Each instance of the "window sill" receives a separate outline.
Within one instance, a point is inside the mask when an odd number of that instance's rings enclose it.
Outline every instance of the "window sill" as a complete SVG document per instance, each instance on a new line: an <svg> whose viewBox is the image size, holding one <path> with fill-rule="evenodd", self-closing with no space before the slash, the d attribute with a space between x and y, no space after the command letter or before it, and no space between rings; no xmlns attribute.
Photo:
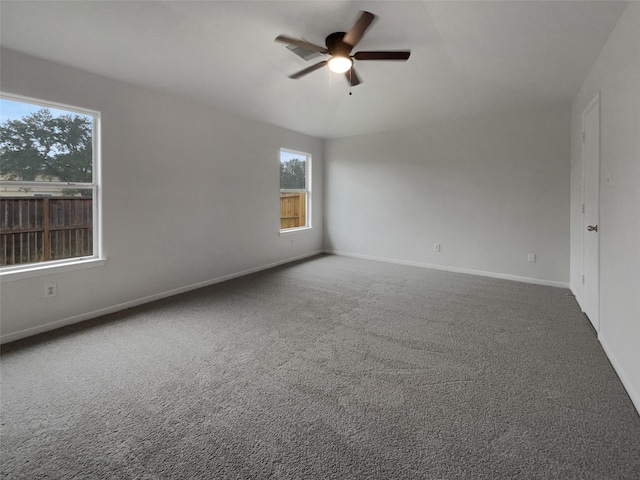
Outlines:
<svg viewBox="0 0 640 480"><path fill-rule="evenodd" d="M38 264L21 267L10 267L4 270L0 269L0 280L2 283L12 281L61 273L65 272L85 269L103 266L107 260L106 258L90 258L88 259L62 261L54 263L50 262L46 264Z"/></svg>
<svg viewBox="0 0 640 480"><path fill-rule="evenodd" d="M282 236L290 234L294 234L299 232L311 230L314 227L301 227L297 228L293 228L279 231L279 235Z"/></svg>

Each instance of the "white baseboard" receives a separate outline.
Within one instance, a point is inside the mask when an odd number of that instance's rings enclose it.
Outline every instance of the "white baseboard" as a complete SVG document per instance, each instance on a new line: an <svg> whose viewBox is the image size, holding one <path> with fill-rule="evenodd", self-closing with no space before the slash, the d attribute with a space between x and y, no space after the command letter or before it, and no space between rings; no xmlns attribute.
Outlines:
<svg viewBox="0 0 640 480"><path fill-rule="evenodd" d="M144 297L132 300L116 305L52 322L38 326L3 335L0 338L0 343L3 344L72 324L106 315L154 301L190 291L261 271L265 270L323 253L322 249L301 255L234 273L201 282Z"/></svg>
<svg viewBox="0 0 640 480"><path fill-rule="evenodd" d="M640 415L640 394L634 388L632 383L625 373L622 367L616 358L614 354L601 334L598 334L598 339L602 346L604 351L622 383L636 409Z"/></svg>
<svg viewBox="0 0 640 480"><path fill-rule="evenodd" d="M351 257L384 262L439 270L460 273L482 276L501 279L510 280L534 284L563 288L569 288L569 284L564 282L560 282L519 276L462 268L445 266L419 262L365 255L333 250L325 250L324 252L328 254Z"/></svg>

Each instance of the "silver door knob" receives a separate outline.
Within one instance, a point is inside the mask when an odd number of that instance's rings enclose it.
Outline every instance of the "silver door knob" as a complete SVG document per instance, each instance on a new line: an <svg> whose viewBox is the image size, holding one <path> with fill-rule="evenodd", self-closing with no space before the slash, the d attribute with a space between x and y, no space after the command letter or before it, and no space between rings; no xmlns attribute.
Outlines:
<svg viewBox="0 0 640 480"><path fill-rule="evenodd" d="M598 231L598 227L597 225L593 226L589 225L588 227L587 225L587 230L589 231L593 231L597 232Z"/></svg>

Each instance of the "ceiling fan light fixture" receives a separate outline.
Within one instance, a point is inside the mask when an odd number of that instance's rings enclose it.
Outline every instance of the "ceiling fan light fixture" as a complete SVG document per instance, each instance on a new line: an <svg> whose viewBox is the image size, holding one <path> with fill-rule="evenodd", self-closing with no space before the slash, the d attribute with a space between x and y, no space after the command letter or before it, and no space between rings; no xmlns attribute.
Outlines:
<svg viewBox="0 0 640 480"><path fill-rule="evenodd" d="M343 56L334 56L329 60L328 65L331 71L335 73L343 73L347 71L352 67L353 61L351 58Z"/></svg>

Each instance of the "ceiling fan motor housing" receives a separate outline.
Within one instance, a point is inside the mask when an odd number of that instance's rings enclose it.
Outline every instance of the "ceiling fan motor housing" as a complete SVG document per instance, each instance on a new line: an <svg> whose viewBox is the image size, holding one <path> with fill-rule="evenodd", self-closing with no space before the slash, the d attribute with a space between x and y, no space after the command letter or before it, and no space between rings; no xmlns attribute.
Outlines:
<svg viewBox="0 0 640 480"><path fill-rule="evenodd" d="M329 55L334 56L342 56L349 57L350 52L353 47L342 40L347 32L334 32L326 37L325 42Z"/></svg>

